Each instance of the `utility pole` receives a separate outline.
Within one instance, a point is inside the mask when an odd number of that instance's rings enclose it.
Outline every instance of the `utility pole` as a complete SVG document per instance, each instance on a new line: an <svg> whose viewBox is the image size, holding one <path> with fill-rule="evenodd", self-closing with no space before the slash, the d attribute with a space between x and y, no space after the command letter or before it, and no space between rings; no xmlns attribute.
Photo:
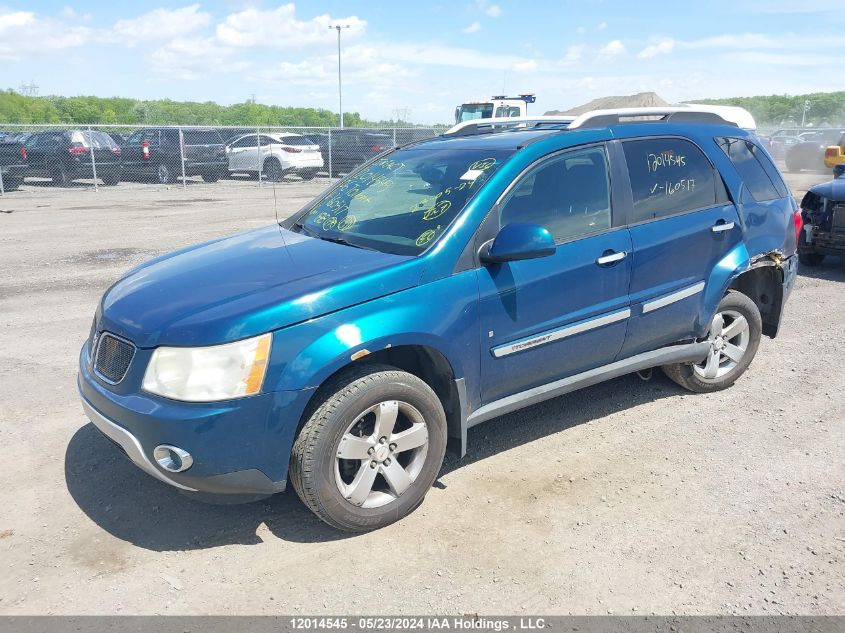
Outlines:
<svg viewBox="0 0 845 633"><path fill-rule="evenodd" d="M801 128L805 127L805 124L807 112L811 109L811 103L809 99L805 99L803 106L802 119Z"/></svg>
<svg viewBox="0 0 845 633"><path fill-rule="evenodd" d="M338 54L338 79L339 101L339 112L340 128L344 128L344 123L342 101L342 85L341 62L341 30L350 28L350 25L331 25L327 28L337 30Z"/></svg>

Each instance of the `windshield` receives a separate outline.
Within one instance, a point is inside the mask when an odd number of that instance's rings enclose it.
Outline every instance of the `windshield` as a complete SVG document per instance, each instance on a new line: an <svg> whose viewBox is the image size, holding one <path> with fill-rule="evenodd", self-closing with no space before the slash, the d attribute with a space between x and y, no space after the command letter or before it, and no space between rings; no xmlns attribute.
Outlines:
<svg viewBox="0 0 845 633"><path fill-rule="evenodd" d="M489 103L484 104L463 104L460 108L458 123L465 121L486 118L491 118L493 114L493 104Z"/></svg>
<svg viewBox="0 0 845 633"><path fill-rule="evenodd" d="M351 245L404 255L416 255L432 245L472 197L513 152L470 149L408 149L399 150L380 158L347 179L315 204L294 226L303 233L324 239L344 242Z"/></svg>

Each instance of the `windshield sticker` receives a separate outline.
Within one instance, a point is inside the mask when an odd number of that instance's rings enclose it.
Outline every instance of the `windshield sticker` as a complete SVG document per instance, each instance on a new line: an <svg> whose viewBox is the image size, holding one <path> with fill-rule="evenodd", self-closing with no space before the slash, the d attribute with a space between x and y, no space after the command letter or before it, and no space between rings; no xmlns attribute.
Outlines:
<svg viewBox="0 0 845 633"><path fill-rule="evenodd" d="M337 225L338 221L336 217L330 216L324 221L323 226L323 230L329 231Z"/></svg>
<svg viewBox="0 0 845 633"><path fill-rule="evenodd" d="M465 181L473 181L480 176L483 172L483 170L475 169L470 169L464 173L460 178L460 180Z"/></svg>
<svg viewBox="0 0 845 633"><path fill-rule="evenodd" d="M447 200L441 200L425 211L423 215L423 220L432 220L441 216L447 212L451 206L451 201Z"/></svg>
<svg viewBox="0 0 845 633"><path fill-rule="evenodd" d="M422 247L429 243L436 235L436 231L433 229L428 229L422 233L418 236L415 242L416 246Z"/></svg>

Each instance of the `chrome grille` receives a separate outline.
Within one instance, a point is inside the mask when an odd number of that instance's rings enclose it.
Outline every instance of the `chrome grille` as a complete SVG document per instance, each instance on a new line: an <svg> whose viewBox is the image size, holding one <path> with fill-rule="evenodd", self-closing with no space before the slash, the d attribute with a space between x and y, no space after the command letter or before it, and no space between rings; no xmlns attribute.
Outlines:
<svg viewBox="0 0 845 633"><path fill-rule="evenodd" d="M135 352L135 346L108 333L104 332L99 338L96 350L96 356L94 366L97 373L104 379L113 384L119 383L125 376Z"/></svg>

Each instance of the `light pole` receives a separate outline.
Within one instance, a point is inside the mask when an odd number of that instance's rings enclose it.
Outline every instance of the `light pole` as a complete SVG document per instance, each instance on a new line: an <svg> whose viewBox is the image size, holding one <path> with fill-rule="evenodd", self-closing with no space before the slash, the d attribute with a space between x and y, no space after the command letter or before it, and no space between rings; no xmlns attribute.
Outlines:
<svg viewBox="0 0 845 633"><path fill-rule="evenodd" d="M350 25L331 25L327 28L337 30L338 46L338 78L339 100L339 106L340 126L341 130L344 126L342 101L341 56L341 30L350 28Z"/></svg>
<svg viewBox="0 0 845 633"><path fill-rule="evenodd" d="M801 128L805 127L806 116L808 111L811 109L811 104L810 100L806 99L803 104L802 121Z"/></svg>

